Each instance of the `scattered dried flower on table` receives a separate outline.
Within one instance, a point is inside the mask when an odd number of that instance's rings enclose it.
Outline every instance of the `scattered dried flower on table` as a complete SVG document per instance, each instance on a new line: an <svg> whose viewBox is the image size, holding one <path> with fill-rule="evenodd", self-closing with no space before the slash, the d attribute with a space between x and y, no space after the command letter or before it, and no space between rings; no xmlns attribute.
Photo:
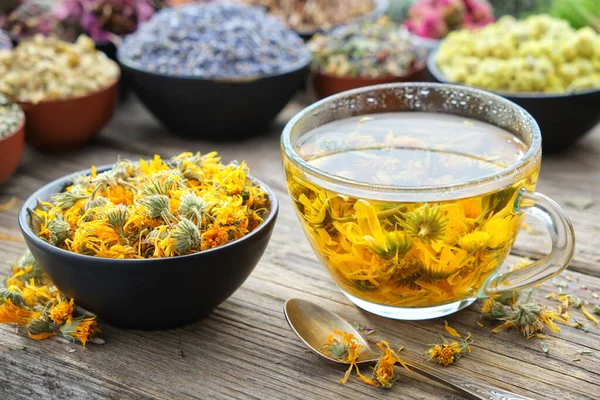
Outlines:
<svg viewBox="0 0 600 400"><path fill-rule="evenodd" d="M462 337L458 332L457 330L450 326L446 320L444 320L444 326L446 331L452 336L457 338L461 338Z"/></svg>
<svg viewBox="0 0 600 400"><path fill-rule="evenodd" d="M37 235L55 246L75 253L106 258L155 258L185 255L217 247L241 238L259 226L270 210L270 200L264 189L248 176L249 171L245 163L222 164L217 153L183 153L166 162L157 155L151 160L141 160L137 163L120 160L109 170L75 178L72 184L64 192L53 195L49 201L41 201L36 209L30 212L38 228Z"/></svg>
<svg viewBox="0 0 600 400"><path fill-rule="evenodd" d="M83 35L73 44L51 37L46 38L39 35L31 39L25 40L12 50L0 50L0 92L13 101L36 103L47 100L61 99L82 96L101 90L111 85L118 80L120 73L118 65L103 53L97 51L93 41L88 37Z"/></svg>
<svg viewBox="0 0 600 400"><path fill-rule="evenodd" d="M12 276L4 279L4 287L0 288L0 323L12 323L24 328L31 339L42 340L57 335L73 341L78 341L85 347L88 342L103 343L103 340L95 336L100 332L96 322L96 316L84 310L77 308L73 299L66 298L52 283L47 275L43 273L31 253L27 252L16 262L12 269Z"/></svg>
<svg viewBox="0 0 600 400"><path fill-rule="evenodd" d="M447 366L453 363L465 354L470 352L472 342L471 335L469 332L465 339L460 342L456 341L448 342L444 339L444 343L431 345L431 346L427 353L430 360L434 360L443 366Z"/></svg>
<svg viewBox="0 0 600 400"><path fill-rule="evenodd" d="M399 378L395 373L394 368L395 364L398 363L407 370L411 371L409 367L402 361L395 351L391 349L387 341L383 340L377 345L383 354L374 367L373 374L371 379L363 379L366 383L388 389L392 387L393 383ZM400 348L398 352L402 350L404 348Z"/></svg>

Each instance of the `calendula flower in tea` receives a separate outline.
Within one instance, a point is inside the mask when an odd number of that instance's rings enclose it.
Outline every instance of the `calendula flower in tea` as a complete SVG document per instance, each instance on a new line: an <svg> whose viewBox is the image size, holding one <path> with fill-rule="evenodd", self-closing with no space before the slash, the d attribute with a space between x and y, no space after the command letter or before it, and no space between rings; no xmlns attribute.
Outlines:
<svg viewBox="0 0 600 400"><path fill-rule="evenodd" d="M137 162L119 161L108 171L97 173L94 168L91 175L77 177L65 191L52 196L49 201L42 201L35 210L30 210L33 226L41 238L56 246L79 254L109 258L150 258L169 257L194 253L220 246L241 238L259 226L270 210L270 200L264 189L250 178L247 166L243 163L222 164L217 153L204 154L183 153L166 162L157 155L151 160Z"/></svg>
<svg viewBox="0 0 600 400"><path fill-rule="evenodd" d="M44 37L39 34L34 37L23 41L12 50L0 50L0 92L13 101L36 103L46 100L52 100L83 96L104 89L119 80L120 71L118 65L103 53L96 50L94 42L88 37L83 35L79 37L75 43L69 43L53 37Z"/></svg>
<svg viewBox="0 0 600 400"><path fill-rule="evenodd" d="M47 275L43 273L31 253L27 252L15 263L12 269L12 276L4 280L4 287L0 288L0 323L10 323L24 328L31 339L42 340L57 335L80 343L85 347L88 342L103 343L102 339L95 337L100 331L97 325L95 315L76 307L73 299L69 299L59 292Z"/></svg>

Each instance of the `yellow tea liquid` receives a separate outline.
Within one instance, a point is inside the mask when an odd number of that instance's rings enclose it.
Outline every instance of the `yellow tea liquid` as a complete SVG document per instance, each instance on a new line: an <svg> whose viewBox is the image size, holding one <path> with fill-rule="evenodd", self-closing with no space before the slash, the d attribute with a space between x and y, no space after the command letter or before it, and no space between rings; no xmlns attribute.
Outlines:
<svg viewBox="0 0 600 400"><path fill-rule="evenodd" d="M462 196L438 202L380 200L376 190L361 198L324 188L287 163L286 174L292 199L311 244L341 289L347 293L362 300L387 306L406 307L430 307L475 297L487 278L506 258L516 237L522 217L514 213L514 201L519 189L533 190L537 179L537 167L530 175L511 186L488 193ZM296 145L296 152L307 162L320 170L353 182L382 186L412 188L434 187L475 181L503 170L520 160L527 151L527 146L511 133L485 123L456 116L418 112L379 114L346 119L324 125L304 135Z"/></svg>

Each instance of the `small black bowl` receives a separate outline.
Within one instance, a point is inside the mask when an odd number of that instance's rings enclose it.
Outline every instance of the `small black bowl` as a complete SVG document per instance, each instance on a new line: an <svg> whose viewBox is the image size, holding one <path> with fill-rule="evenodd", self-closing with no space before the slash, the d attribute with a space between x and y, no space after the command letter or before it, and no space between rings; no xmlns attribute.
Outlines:
<svg viewBox="0 0 600 400"><path fill-rule="evenodd" d="M260 134L286 105L300 87L308 73L309 59L283 73L251 78L214 79L190 76L174 76L145 71L129 61L118 55L119 61L129 78L134 91L149 110L173 133L189 138L198 139L231 140Z"/></svg>
<svg viewBox="0 0 600 400"><path fill-rule="evenodd" d="M36 207L38 199L48 200L52 194L60 192L73 181L76 176L89 174L91 170L84 170L58 179L46 185L31 195L25 202L19 213L19 224L27 245L40 266L47 272L59 289L67 296L75 299L78 305L97 314L109 324L122 327L144 329L159 329L179 326L199 320L234 293L248 277L265 251L275 223L278 211L278 202L273 192L261 182L255 179L268 193L271 203L271 211L262 224L241 239L216 248L189 255L165 258L147 259L108 259L77 254L56 247L40 239L31 228L27 209ZM103 172L111 166L98 169Z"/></svg>
<svg viewBox="0 0 600 400"><path fill-rule="evenodd" d="M600 121L600 88L573 93L557 94L534 92L530 93L524 92L519 93L493 92L521 106L531 114L539 125L542 135L542 150L547 153L563 151L592 130ZM437 51L433 51L428 57L428 68L435 81L443 83L455 83L448 80L437 67L435 60Z"/></svg>

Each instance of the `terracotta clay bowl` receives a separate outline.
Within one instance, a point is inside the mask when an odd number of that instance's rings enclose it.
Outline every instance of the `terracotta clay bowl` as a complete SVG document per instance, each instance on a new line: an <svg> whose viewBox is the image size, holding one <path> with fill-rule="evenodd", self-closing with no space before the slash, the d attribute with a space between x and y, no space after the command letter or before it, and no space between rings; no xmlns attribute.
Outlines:
<svg viewBox="0 0 600 400"><path fill-rule="evenodd" d="M23 118L21 123L13 133L0 140L0 184L6 182L14 174L17 169L23 153L25 132L25 118Z"/></svg>
<svg viewBox="0 0 600 400"><path fill-rule="evenodd" d="M113 259L89 256L75 253L59 248L39 238L33 230L27 208L35 209L39 199L47 202L53 194L61 192L78 176L91 174L90 169L68 175L49 183L31 195L24 203L19 213L18 220L25 242L42 269L47 272L61 292L70 298L74 298L78 305L97 314L107 323L125 328L156 329L169 328L195 322L209 314L213 309L232 295L246 280L261 258L268 244L278 213L278 202L274 193L267 185L253 178L265 191L269 197L271 205L269 213L258 227L243 237L219 247L188 255L162 258L138 259ZM98 167L98 172L103 172L113 166Z"/></svg>
<svg viewBox="0 0 600 400"><path fill-rule="evenodd" d="M118 78L114 83L96 92L83 96L64 99L44 101L38 103L18 102L25 113L26 119L25 129L27 142L38 149L47 150L62 150L76 147L98 134L110 119L113 114L118 95Z"/></svg>
<svg viewBox="0 0 600 400"><path fill-rule="evenodd" d="M405 82L414 82L427 80L427 76L426 59L419 63L408 73L402 76L363 77L355 77L339 76L318 72L313 74L312 84L316 96L320 99L345 91L362 87L388 83Z"/></svg>

